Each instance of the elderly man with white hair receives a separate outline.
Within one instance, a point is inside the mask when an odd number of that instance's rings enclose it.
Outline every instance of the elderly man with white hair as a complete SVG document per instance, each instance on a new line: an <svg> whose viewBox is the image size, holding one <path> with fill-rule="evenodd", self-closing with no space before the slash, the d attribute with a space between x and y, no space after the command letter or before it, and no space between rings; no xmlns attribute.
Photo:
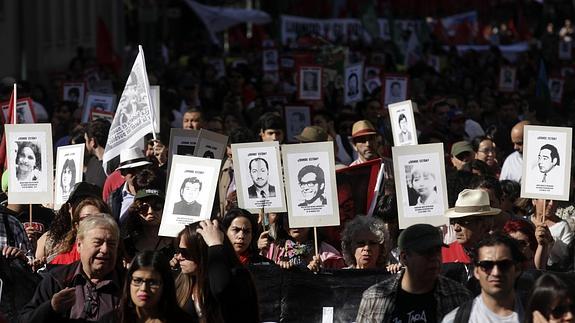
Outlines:
<svg viewBox="0 0 575 323"><path fill-rule="evenodd" d="M80 261L57 268L47 274L36 289L34 297L21 311L21 322L59 322L82 321L114 322L114 311L120 300L123 273L116 271L116 264L119 239L119 229L115 220L107 214L89 216L80 222L77 235L77 248L80 255Z"/></svg>

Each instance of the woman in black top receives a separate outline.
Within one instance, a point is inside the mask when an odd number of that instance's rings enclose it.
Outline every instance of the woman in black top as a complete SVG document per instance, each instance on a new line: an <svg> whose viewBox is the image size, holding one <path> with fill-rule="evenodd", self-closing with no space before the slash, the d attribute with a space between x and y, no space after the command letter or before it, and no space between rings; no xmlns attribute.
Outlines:
<svg viewBox="0 0 575 323"><path fill-rule="evenodd" d="M239 261L230 242L218 226L217 220L206 220L188 225L178 236L179 247L176 256L182 272L177 279L176 284L178 304L201 322L227 322L259 322L259 313L256 290L251 275Z"/></svg>

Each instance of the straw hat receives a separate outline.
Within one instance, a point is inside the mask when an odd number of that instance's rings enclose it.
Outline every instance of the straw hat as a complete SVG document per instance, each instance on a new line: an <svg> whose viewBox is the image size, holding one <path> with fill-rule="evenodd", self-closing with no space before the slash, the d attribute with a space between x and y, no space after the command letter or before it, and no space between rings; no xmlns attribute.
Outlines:
<svg viewBox="0 0 575 323"><path fill-rule="evenodd" d="M360 137L362 136L373 135L377 134L377 132L373 125L368 121L366 120L359 120L353 124L352 131L352 138Z"/></svg>
<svg viewBox="0 0 575 323"><path fill-rule="evenodd" d="M315 126L306 126L299 135L294 136L296 139L302 142L318 142L327 141L328 139L328 135L321 127Z"/></svg>
<svg viewBox="0 0 575 323"><path fill-rule="evenodd" d="M497 208L492 208L490 205L489 196L487 192L477 189L466 189L459 193L459 194L454 208L451 208L446 211L445 216L449 218L459 218L469 216L487 216L500 214L501 210Z"/></svg>
<svg viewBox="0 0 575 323"><path fill-rule="evenodd" d="M132 147L132 148L122 151L120 155L120 163L118 169L125 169L138 167L151 164L151 162L144 156L143 152L140 148L136 147Z"/></svg>

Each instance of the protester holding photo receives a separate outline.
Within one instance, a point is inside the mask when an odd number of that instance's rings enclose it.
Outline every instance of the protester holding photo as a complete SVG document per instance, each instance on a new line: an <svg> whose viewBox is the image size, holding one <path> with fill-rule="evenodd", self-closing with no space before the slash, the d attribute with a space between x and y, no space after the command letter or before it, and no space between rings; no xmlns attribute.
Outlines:
<svg viewBox="0 0 575 323"><path fill-rule="evenodd" d="M217 221L204 220L186 226L178 235L177 240L179 244L176 254L176 258L182 271L176 280L177 301L179 306L194 317L196 321L203 322L259 322L259 313L256 290L249 272L241 264L228 238L218 227Z"/></svg>
<svg viewBox="0 0 575 323"><path fill-rule="evenodd" d="M289 269L293 267L305 268L317 272L322 268L339 269L343 268L345 264L341 255L334 247L324 242L318 242L318 255L314 255L314 249L313 230L310 228L289 228L287 213L284 216L279 218L277 222L277 237L275 242L271 243L265 256L273 261L281 267L285 269Z"/></svg>
<svg viewBox="0 0 575 323"><path fill-rule="evenodd" d="M380 219L373 217L357 215L354 219L346 223L345 227L341 235L341 246L344 259L349 268L354 269L383 269L387 264L387 255L390 244L390 237L385 225Z"/></svg>
<svg viewBox="0 0 575 323"><path fill-rule="evenodd" d="M226 234L232 245L240 261L243 265L247 265L261 263L272 263L270 260L260 255L257 246L257 237L259 237L259 227L257 219L254 215L243 209L237 208L229 210L223 218L221 223L222 229Z"/></svg>
<svg viewBox="0 0 575 323"><path fill-rule="evenodd" d="M36 143L25 141L18 143L18 148L16 160L16 177L19 182L38 181L42 178L41 167L42 166L41 159L41 154L40 149Z"/></svg>
<svg viewBox="0 0 575 323"><path fill-rule="evenodd" d="M156 250L161 252L168 256L173 255L173 249L171 246L172 239L158 235L160 225L164 206L164 195L161 190L152 188L138 190L133 203L129 208L127 217L121 228L121 237L124 243L126 253L125 256L129 262L138 252L146 250Z"/></svg>

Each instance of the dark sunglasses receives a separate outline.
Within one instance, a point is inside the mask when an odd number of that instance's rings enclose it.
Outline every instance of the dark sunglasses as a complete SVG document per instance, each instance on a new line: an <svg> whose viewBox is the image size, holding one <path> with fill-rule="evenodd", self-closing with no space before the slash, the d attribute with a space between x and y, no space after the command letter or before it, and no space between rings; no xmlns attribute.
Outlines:
<svg viewBox="0 0 575 323"><path fill-rule="evenodd" d="M150 207L151 207L153 211L159 211L163 210L164 203L157 201L154 202L148 203L147 202L141 203L139 207L138 208L139 213L147 214Z"/></svg>
<svg viewBox="0 0 575 323"><path fill-rule="evenodd" d="M457 224L463 227L466 227L478 221L479 221L479 219L471 217L466 217L462 218L451 218L449 221L451 225L455 225Z"/></svg>
<svg viewBox="0 0 575 323"><path fill-rule="evenodd" d="M182 255L182 257L188 260L193 260L193 258L192 253L190 249L186 248L177 247L175 250L175 254L178 255L178 254Z"/></svg>
<svg viewBox="0 0 575 323"><path fill-rule="evenodd" d="M480 268L484 271L488 273L492 271L495 266L497 266L499 270L506 272L516 264L516 262L510 259L504 259L506 260L494 261L487 260L481 261L476 262L476 266Z"/></svg>
<svg viewBox="0 0 575 323"><path fill-rule="evenodd" d="M574 314L575 314L575 304L562 304L564 305L559 305L554 308L550 311L551 316L555 318L559 318L563 317L566 313L570 312Z"/></svg>

